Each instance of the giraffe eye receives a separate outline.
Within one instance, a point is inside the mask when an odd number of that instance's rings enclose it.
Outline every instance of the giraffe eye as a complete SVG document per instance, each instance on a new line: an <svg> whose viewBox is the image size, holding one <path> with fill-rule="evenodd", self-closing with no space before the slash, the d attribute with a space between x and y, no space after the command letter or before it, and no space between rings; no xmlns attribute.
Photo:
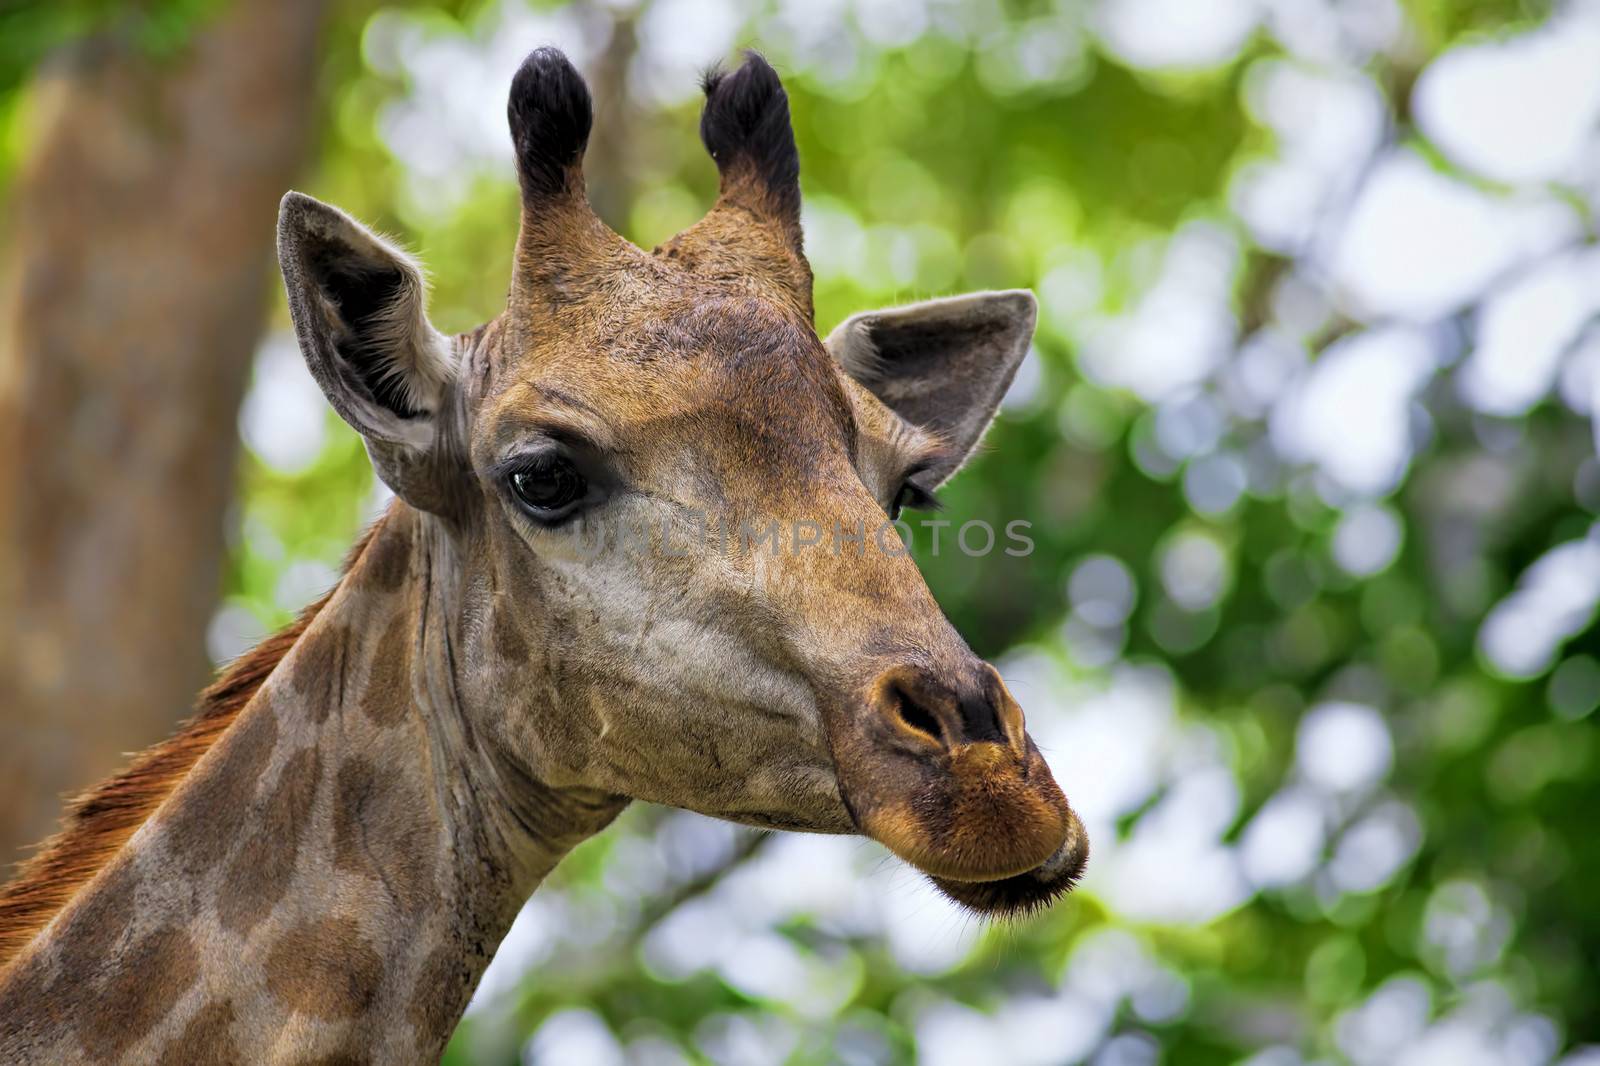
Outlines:
<svg viewBox="0 0 1600 1066"><path fill-rule="evenodd" d="M588 494L588 482L570 460L559 454L546 454L533 459L511 473L508 479L512 494L531 516L543 522L554 522L572 513Z"/></svg>
<svg viewBox="0 0 1600 1066"><path fill-rule="evenodd" d="M907 508L922 510L937 511L941 505L939 500L931 493L907 480L901 486L893 498L889 511L890 520L898 520L903 510Z"/></svg>

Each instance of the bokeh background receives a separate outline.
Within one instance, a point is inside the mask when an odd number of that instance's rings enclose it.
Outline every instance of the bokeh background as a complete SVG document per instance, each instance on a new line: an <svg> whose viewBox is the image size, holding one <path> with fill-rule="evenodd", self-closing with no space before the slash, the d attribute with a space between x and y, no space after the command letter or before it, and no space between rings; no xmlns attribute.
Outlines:
<svg viewBox="0 0 1600 1066"><path fill-rule="evenodd" d="M1600 781L1593 710L1600 704L1600 480L1592 424L1600 383L1600 3L1516 0L595 0L589 3L160 0L8 6L0 13L0 166L7 202L0 359L0 730L6 850L38 834L56 799L170 728L206 671L280 625L334 579L341 553L383 501L360 448L302 369L270 258L275 200L291 183L397 235L430 266L436 325L467 330L502 308L517 212L503 102L511 71L532 46L560 44L592 80L599 117L587 168L598 211L647 248L698 217L714 196L715 172L696 140L699 71L754 44L786 75L803 162L804 218L822 332L854 310L979 287L1032 287L1042 302L1036 345L981 456L945 492L949 520L1032 521L1031 556L918 552L936 595L976 650L997 660L1095 844L1083 887L1043 917L997 929L967 918L875 845L857 840L767 834L642 804L564 863L511 930L449 1052L450 1063L890 1063L1594 1066L1600 1059Z"/></svg>

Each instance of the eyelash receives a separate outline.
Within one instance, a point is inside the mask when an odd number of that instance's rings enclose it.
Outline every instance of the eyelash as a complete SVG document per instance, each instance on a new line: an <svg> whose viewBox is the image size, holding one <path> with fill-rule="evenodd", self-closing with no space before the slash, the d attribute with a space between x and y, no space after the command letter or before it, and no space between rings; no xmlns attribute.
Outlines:
<svg viewBox="0 0 1600 1066"><path fill-rule="evenodd" d="M889 512L890 520L897 520L904 509L935 511L942 509L942 502L932 493L907 480L902 482L891 501Z"/></svg>

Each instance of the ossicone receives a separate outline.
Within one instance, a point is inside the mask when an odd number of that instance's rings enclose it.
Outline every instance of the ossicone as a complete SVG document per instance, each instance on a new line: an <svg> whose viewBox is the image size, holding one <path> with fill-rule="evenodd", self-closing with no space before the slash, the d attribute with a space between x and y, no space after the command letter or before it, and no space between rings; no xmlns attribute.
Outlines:
<svg viewBox="0 0 1600 1066"><path fill-rule="evenodd" d="M512 82L508 104L508 115L522 195L529 201L583 190L581 163L594 118L590 92L581 75L560 50L545 46L532 52L521 65Z"/></svg>
<svg viewBox="0 0 1600 1066"><path fill-rule="evenodd" d="M737 193L746 185L764 201L764 206L782 222L798 224L800 202L799 161L792 129L787 95L775 70L760 54L748 50L744 63L730 74L714 68L703 79L706 102L701 121L701 136L721 175L724 194Z"/></svg>

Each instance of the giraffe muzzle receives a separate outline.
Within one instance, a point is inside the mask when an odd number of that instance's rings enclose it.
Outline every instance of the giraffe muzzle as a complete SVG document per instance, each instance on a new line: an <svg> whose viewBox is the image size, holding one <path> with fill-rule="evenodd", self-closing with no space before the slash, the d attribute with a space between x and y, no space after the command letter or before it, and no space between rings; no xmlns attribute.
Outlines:
<svg viewBox="0 0 1600 1066"><path fill-rule="evenodd" d="M861 830L928 875L952 898L983 912L1026 910L1040 905L1072 887L1087 860L1087 838L1082 825L1026 731L1023 714L992 667L978 663L955 681L914 666L892 666L868 685L864 707L834 730L833 744L842 786Z"/></svg>

